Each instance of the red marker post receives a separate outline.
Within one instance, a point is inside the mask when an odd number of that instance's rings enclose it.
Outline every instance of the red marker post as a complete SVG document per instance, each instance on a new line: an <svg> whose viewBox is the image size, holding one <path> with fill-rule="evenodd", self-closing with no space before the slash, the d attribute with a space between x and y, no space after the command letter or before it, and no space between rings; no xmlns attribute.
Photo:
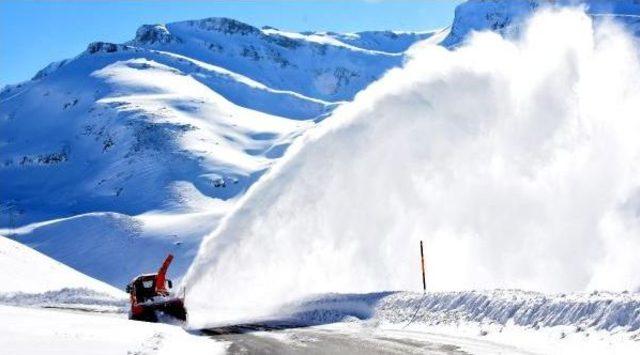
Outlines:
<svg viewBox="0 0 640 355"><path fill-rule="evenodd" d="M423 247L423 243L424 242L420 241L420 251L421 259L422 277L423 289L423 293L426 293L426 286L425 269L424 256Z"/></svg>

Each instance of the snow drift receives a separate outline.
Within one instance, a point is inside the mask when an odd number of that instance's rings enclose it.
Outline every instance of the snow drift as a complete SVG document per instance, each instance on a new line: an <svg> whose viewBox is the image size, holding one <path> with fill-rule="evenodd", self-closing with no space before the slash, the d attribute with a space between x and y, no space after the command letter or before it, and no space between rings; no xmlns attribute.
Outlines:
<svg viewBox="0 0 640 355"><path fill-rule="evenodd" d="M425 240L428 287L435 290L518 288L546 291L568 291L601 288L618 291L638 287L640 233L637 216L640 211L639 157L640 63L633 39L612 22L594 22L579 9L542 10L529 21L518 40L506 40L494 33L474 34L465 46L453 51L427 44L412 49L412 59L356 96L355 102L339 108L321 127L311 131L291 148L281 163L250 190L234 213L204 242L185 280L191 324L234 321L267 315L282 304L310 294L330 292L364 292L419 288L418 240Z"/></svg>

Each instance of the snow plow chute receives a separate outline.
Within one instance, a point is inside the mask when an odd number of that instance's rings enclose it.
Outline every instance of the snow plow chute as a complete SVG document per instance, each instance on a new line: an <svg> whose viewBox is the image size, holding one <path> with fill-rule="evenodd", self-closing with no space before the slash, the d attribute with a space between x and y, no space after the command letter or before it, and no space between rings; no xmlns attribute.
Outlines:
<svg viewBox="0 0 640 355"><path fill-rule="evenodd" d="M156 293L161 294L168 294L166 275L167 270L173 259L173 255L169 254L158 271L156 275L156 281L155 283Z"/></svg>

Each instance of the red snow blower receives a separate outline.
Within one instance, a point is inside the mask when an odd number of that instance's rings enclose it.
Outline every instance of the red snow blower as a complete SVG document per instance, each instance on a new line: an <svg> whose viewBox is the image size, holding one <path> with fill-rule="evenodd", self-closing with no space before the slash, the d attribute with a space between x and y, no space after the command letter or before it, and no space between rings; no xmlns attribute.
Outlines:
<svg viewBox="0 0 640 355"><path fill-rule="evenodd" d="M172 281L166 278L167 270L173 259L173 255L169 254L156 274L146 274L140 275L135 278L127 285L126 290L130 295L131 308L129 314L129 319L151 322L157 322L159 316L166 315L181 320L186 320L186 312L184 305L183 298L172 295L169 290L173 288Z"/></svg>

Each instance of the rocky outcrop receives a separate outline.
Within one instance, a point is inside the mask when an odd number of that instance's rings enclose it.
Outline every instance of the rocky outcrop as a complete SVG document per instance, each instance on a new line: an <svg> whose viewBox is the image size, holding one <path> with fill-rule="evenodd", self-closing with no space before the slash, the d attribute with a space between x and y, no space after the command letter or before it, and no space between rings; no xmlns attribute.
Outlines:
<svg viewBox="0 0 640 355"><path fill-rule="evenodd" d="M94 42L89 44L87 48L86 53L90 54L103 53L112 53L123 50L128 50L127 46L124 45L105 42Z"/></svg>
<svg viewBox="0 0 640 355"><path fill-rule="evenodd" d="M241 35L258 34L262 32L257 28L242 22L232 19L221 17L214 17L212 18L206 18L201 20L189 21L187 22L190 26L197 27L202 30L220 32L226 34L239 34Z"/></svg>
<svg viewBox="0 0 640 355"><path fill-rule="evenodd" d="M170 33L164 25L156 24L154 25L144 25L139 28L136 32L136 36L134 40L135 44L154 44L158 43L162 44L177 43L181 43L182 40Z"/></svg>

